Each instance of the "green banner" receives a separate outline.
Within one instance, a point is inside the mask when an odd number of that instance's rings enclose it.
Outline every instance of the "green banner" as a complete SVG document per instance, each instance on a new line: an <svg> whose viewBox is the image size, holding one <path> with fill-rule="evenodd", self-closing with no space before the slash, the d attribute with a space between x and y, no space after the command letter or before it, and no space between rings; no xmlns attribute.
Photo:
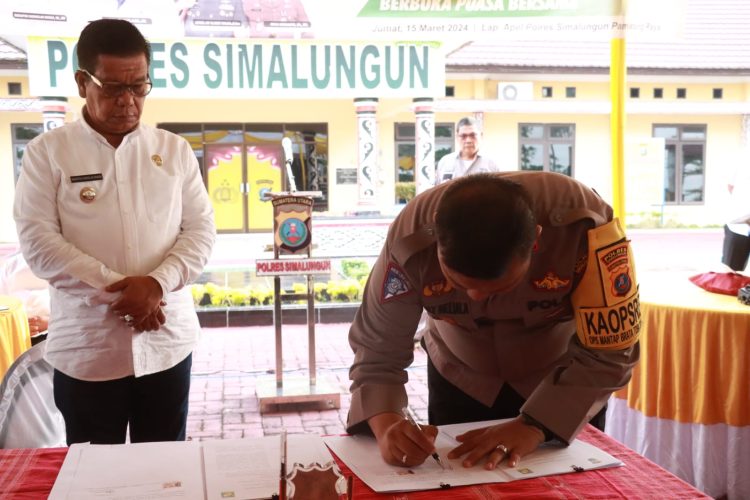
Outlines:
<svg viewBox="0 0 750 500"><path fill-rule="evenodd" d="M151 76L154 86L153 96L177 98L326 98L350 98L368 95L403 97L439 96L443 94L445 83L444 58L440 44L417 42L390 43L382 42L328 42L313 40L271 40L193 39L178 40L151 40L152 55ZM77 66L74 38L27 37L27 47L30 87L33 95L75 96L79 93L73 77Z"/></svg>

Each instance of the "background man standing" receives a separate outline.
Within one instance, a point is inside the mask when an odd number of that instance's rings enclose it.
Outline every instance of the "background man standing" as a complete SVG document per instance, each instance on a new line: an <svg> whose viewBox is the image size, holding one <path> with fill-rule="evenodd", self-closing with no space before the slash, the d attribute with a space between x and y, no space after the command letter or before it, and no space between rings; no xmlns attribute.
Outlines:
<svg viewBox="0 0 750 500"><path fill-rule="evenodd" d="M436 172L436 185L458 177L480 173L500 171L493 160L480 153L482 138L482 132L477 121L471 117L464 117L458 123L456 129L459 147L458 151L446 155L439 161Z"/></svg>
<svg viewBox="0 0 750 500"><path fill-rule="evenodd" d="M54 389L55 402L65 418L67 442L124 443L129 425L131 442L184 440L192 355L200 329L187 284L199 276L211 252L215 236L213 213L195 156L187 142L175 134L140 123L145 98L153 86L149 78L150 46L138 30L126 20L105 19L91 22L81 33L77 48L79 70L74 74L80 96L86 100L79 120L41 135L27 145L13 210L23 254L33 272L50 283L50 322L45 359L55 368Z"/></svg>

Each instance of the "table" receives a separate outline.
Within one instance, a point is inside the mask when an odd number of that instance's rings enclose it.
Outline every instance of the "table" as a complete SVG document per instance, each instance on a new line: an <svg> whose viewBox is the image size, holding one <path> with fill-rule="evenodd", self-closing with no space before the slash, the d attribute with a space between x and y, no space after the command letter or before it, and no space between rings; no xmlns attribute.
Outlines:
<svg viewBox="0 0 750 500"><path fill-rule="evenodd" d="M0 295L0 306L7 306L8 310L0 311L0 381L1 381L9 367L18 356L31 347L31 343L28 320L27 316L22 303L19 299L9 296Z"/></svg>
<svg viewBox="0 0 750 500"><path fill-rule="evenodd" d="M446 497L458 500L498 498L549 498L562 499L599 498L642 498L647 499L660 498L681 499L708 498L698 490L589 425L580 435L582 439L608 452L625 463L625 467L614 468L518 481L512 483L476 485L451 489L448 495L441 491L428 491L392 494L377 494L355 476L353 484L353 497L357 500L364 499L433 500ZM0 450L0 500L8 498L43 499L49 494L67 452L67 448L51 448L47 449L22 449ZM340 463L343 474L350 476L352 471Z"/></svg>
<svg viewBox="0 0 750 500"><path fill-rule="evenodd" d="M641 346L641 359L628 386L614 394L608 408L606 432L620 441L713 497L750 498L750 307L742 304L734 297L707 292L689 282L686 276L674 275L655 283L642 283L641 306L642 319Z"/></svg>

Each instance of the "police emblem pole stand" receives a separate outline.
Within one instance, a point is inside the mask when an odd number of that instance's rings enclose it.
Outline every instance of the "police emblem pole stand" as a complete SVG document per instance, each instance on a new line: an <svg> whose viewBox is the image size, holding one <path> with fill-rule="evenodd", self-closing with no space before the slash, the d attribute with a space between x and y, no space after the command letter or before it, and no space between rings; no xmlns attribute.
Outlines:
<svg viewBox="0 0 750 500"><path fill-rule="evenodd" d="M315 337L314 274L331 274L331 259L312 259L312 226L311 222L313 198L323 196L320 192L297 192L291 169L291 144L286 137L282 142L285 152L290 192L269 193L265 196L273 203L274 223L274 260L256 260L256 276L274 276L275 375L275 380L259 380L256 389L261 413L271 410L278 410L281 405L303 403L316 405L322 409L340 408L340 392L324 381L318 379L316 372ZM306 299L307 309L309 377L305 378L288 378L285 382L283 374L282 321L283 310L281 301ZM306 293L282 293L281 276L302 275L306 277Z"/></svg>

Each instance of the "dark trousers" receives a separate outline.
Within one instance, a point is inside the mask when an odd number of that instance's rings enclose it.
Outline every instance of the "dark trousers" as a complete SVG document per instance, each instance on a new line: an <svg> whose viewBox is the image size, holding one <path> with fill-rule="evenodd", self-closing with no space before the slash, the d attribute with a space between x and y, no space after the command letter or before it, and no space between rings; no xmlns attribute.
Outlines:
<svg viewBox="0 0 750 500"><path fill-rule="evenodd" d="M747 265L750 254L750 233L746 234L738 234L731 230L728 225L724 225L724 232L722 262L736 272L742 272ZM749 226L743 224L742 227L747 231Z"/></svg>
<svg viewBox="0 0 750 500"><path fill-rule="evenodd" d="M66 427L66 437L68 445L84 442L95 444L120 444L126 442L126 430L130 426L130 442L173 441L185 440L192 354L177 365L164 371L136 378L132 376L109 381L93 382L79 380L68 376L57 370L54 371L53 388L55 403L63 415Z"/></svg>
<svg viewBox="0 0 750 500"><path fill-rule="evenodd" d="M488 407L466 394L443 377L437 370L428 355L427 371L428 375L428 415L429 423L433 425L441 425L518 417L525 399L508 384L504 384L493 405ZM589 422L603 432L605 423L606 406Z"/></svg>

